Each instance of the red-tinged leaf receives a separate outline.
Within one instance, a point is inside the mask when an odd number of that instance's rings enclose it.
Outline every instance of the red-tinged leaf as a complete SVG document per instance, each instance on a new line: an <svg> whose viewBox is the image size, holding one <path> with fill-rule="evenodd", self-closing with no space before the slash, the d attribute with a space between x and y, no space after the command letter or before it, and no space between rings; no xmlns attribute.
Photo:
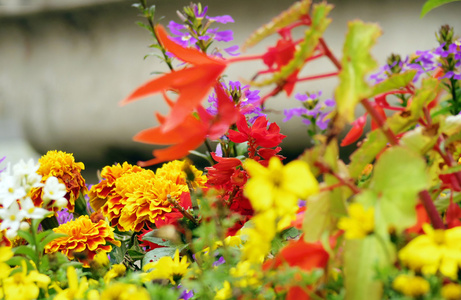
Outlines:
<svg viewBox="0 0 461 300"><path fill-rule="evenodd" d="M352 123L353 126L341 142L340 146L344 147L345 146L349 145L355 142L362 136L364 127L365 127L366 121L366 115L359 117L357 120Z"/></svg>
<svg viewBox="0 0 461 300"><path fill-rule="evenodd" d="M162 45L170 52L174 54L177 58L181 60L195 65L212 64L220 64L225 66L225 61L221 60L214 59L210 57L196 49L192 48L186 48L176 43L168 37L167 33L163 26L157 25L155 28L156 33Z"/></svg>

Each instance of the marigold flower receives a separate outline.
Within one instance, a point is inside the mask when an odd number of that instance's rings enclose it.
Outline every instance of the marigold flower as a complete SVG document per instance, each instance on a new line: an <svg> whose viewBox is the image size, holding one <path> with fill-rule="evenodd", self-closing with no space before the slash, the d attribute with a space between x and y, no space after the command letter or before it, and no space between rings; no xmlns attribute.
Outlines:
<svg viewBox="0 0 461 300"><path fill-rule="evenodd" d="M361 203L351 203L348 209L350 216L340 218L337 227L345 231L345 237L348 239L360 239L365 237L374 231L374 209L371 207L365 210Z"/></svg>
<svg viewBox="0 0 461 300"><path fill-rule="evenodd" d="M115 195L115 184L116 180L125 174L139 172L143 169L141 167L124 162L122 166L118 163L111 166L107 166L103 168L100 175L102 179L98 184L92 186L89 192L90 204L93 209L97 211L104 205L109 198Z"/></svg>
<svg viewBox="0 0 461 300"><path fill-rule="evenodd" d="M441 292L443 298L449 300L456 300L461 299L461 285L454 283L448 283L442 287Z"/></svg>
<svg viewBox="0 0 461 300"><path fill-rule="evenodd" d="M45 246L45 253L51 253L59 251L66 255L70 259L74 259L77 253L82 254L77 257L78 260L83 263L84 267L89 267L89 261L94 259L95 255L100 252L110 252L112 248L107 242L117 246L121 246L121 242L114 239L114 229L110 227L106 221L102 220L97 223L93 223L86 214L85 216L81 216L77 219L61 225L53 230L58 233L65 233L67 236L55 239Z"/></svg>
<svg viewBox="0 0 461 300"><path fill-rule="evenodd" d="M400 250L398 256L402 263L406 265L411 269L416 271L420 271L424 274L435 274L438 270L444 275L453 279L457 279L459 267L461 266L461 227L457 227L445 230L435 230L428 224L423 224L424 235L418 236L409 242L404 248Z"/></svg>
<svg viewBox="0 0 461 300"><path fill-rule="evenodd" d="M188 268L190 264L187 260L187 256L183 256L180 261L179 254L179 250L177 249L173 259L169 256L165 256L154 262L146 264L142 269L145 270L154 269L148 273L144 274L143 279L144 282L157 279L168 279L172 284L176 284L176 281L180 280L187 272Z"/></svg>
<svg viewBox="0 0 461 300"><path fill-rule="evenodd" d="M430 286L429 282L422 277L418 276L414 276L401 274L395 278L392 284L393 289L407 296L414 297L421 296L425 294L430 290Z"/></svg>
<svg viewBox="0 0 461 300"><path fill-rule="evenodd" d="M72 154L54 150L55 151L49 151L43 156L39 160L40 167L38 168L37 173L42 176L41 182L45 183L49 177L53 176L58 178L59 182L65 184L67 192L65 197L68 201L67 207L70 212L74 212L75 200L79 197L80 193L85 194L87 193L87 188L85 184L85 181L81 174L81 170L85 168L83 163L79 162L76 162ZM44 192L43 188L39 188L32 191L33 196L32 197L36 206L40 206L43 202Z"/></svg>

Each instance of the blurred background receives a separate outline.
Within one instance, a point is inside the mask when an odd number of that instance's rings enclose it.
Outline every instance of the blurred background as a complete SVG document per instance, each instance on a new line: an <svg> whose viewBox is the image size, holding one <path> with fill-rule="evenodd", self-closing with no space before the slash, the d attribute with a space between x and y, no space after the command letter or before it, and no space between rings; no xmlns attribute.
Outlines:
<svg viewBox="0 0 461 300"><path fill-rule="evenodd" d="M153 50L148 47L153 41L148 31L137 25L137 21L145 21L131 5L137 1L130 0L0 0L0 157L5 156L13 163L21 159L36 158L50 150L60 150L74 153L76 160L84 162L87 167L86 176L95 176L97 169L115 162L145 160L151 158L152 146L136 143L131 140L138 131L157 125L153 116L155 110L168 112L161 97L152 97L121 107L117 104L138 86L153 77L152 72L167 70L155 57L143 58ZM379 23L383 32L372 52L381 65L392 52L405 56L417 50L426 50L438 46L434 34L444 23L453 26L457 34L461 33L460 2L451 3L436 9L422 19L418 18L425 0L331 0L335 7L331 14L333 21L325 35L325 40L339 59L348 21L355 19ZM218 24L221 29L233 29L235 41L221 46L241 45L252 32L295 2L291 0L209 0L200 2L209 6L208 16L229 14L234 18L235 24ZM297 106L297 102L293 97L296 92L323 92L324 99L332 97L337 79L322 79L297 85L295 92L289 99L284 93L267 103L271 111L270 120L278 123L287 137L282 145L284 156L298 156L310 142L304 125L298 120L282 123L284 108ZM175 12L190 3L190 0L156 0L147 2L156 5L157 17L164 26L171 20L180 21ZM262 64L256 63L233 64L227 71L227 80L250 79ZM335 71L331 62L321 59L302 71L306 75ZM246 54L261 53L276 40L275 36L248 50Z"/></svg>

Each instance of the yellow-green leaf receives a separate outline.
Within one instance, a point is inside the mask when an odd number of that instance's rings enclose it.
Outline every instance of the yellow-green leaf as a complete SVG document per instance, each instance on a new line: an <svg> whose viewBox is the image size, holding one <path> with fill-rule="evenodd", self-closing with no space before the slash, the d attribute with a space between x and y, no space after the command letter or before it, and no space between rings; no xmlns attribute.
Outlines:
<svg viewBox="0 0 461 300"><path fill-rule="evenodd" d="M377 24L365 23L359 20L349 22L349 28L343 49L343 57L341 63L342 69L339 75L340 83L335 92L335 97L337 104L337 108L339 115L343 116L348 122L354 121L354 113L356 105L363 99L370 97L374 91L366 81L365 76L371 71L377 67L377 63L370 54L370 49L375 43L377 39L381 34L381 30Z"/></svg>
<svg viewBox="0 0 461 300"><path fill-rule="evenodd" d="M413 79L416 74L416 70L411 70L403 73L393 74L383 81L377 84L373 87L373 91L371 95L371 96L375 96L381 94L394 90L396 90L404 87L411 83Z"/></svg>
<svg viewBox="0 0 461 300"><path fill-rule="evenodd" d="M423 18L427 13L436 8L444 4L457 1L461 1L459 0L428 0L424 5L421 12L420 18Z"/></svg>

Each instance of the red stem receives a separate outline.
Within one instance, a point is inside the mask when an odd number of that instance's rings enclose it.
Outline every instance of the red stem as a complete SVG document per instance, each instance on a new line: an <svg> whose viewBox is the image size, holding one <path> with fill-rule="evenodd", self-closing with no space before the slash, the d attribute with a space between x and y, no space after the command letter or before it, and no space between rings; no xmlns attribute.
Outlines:
<svg viewBox="0 0 461 300"><path fill-rule="evenodd" d="M421 192L420 191L419 196L421 201L429 217L434 228L435 229L445 229L445 227L442 219L435 207L432 199L428 191L426 190L425 190Z"/></svg>
<svg viewBox="0 0 461 300"><path fill-rule="evenodd" d="M329 77L338 75L339 72L334 72L330 73L322 74L318 75L310 76L302 78L295 80L297 82L311 80L319 79Z"/></svg>
<svg viewBox="0 0 461 300"><path fill-rule="evenodd" d="M249 55L247 56L242 56L230 58L226 60L226 62L231 63L244 61L253 60L262 59L263 57L263 55Z"/></svg>
<svg viewBox="0 0 461 300"><path fill-rule="evenodd" d="M341 64L339 61L330 50L323 38L321 38L320 37L319 42L322 47L325 54L332 62L337 68L340 71L342 68Z"/></svg>
<svg viewBox="0 0 461 300"><path fill-rule="evenodd" d="M389 141L392 145L396 145L398 144L398 140L394 133L390 130L385 123L385 121L381 115L377 112L367 99L363 99L361 102L364 107L366 110L371 116L376 123L383 132Z"/></svg>

